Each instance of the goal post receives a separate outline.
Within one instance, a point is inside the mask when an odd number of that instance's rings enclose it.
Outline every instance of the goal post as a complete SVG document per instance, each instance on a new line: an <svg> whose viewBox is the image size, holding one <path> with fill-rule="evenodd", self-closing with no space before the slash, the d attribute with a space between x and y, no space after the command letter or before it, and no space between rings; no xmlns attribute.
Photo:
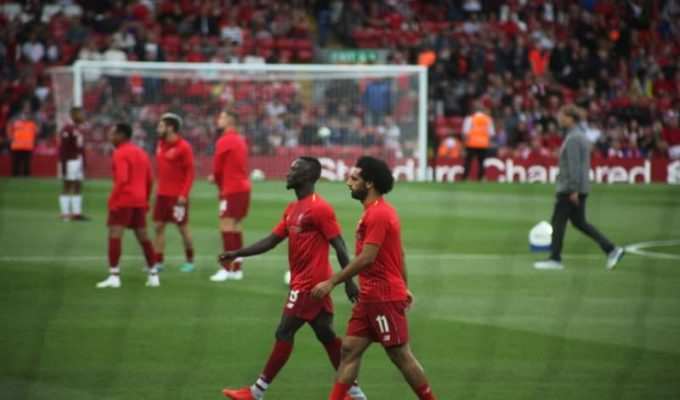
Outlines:
<svg viewBox="0 0 680 400"><path fill-rule="evenodd" d="M219 110L230 109L239 116L239 129L251 146L251 169L267 178L280 178L284 176L291 160L299 155L308 154L319 157L324 164L326 179L341 180L358 155L368 154L386 158L392 167L408 165L411 169L406 175L408 179L423 181L427 179L427 70L424 66L397 65L218 64L212 63L81 61L67 69L61 68L52 72L55 97L61 105L57 107L58 121L66 120L64 102L83 107L93 121L92 128L100 130L107 128L106 124L126 120L134 125L136 138L151 154L155 148L155 124L159 115L168 110L180 114L185 122L182 132L192 144L197 155L209 157L218 133L214 123Z"/></svg>

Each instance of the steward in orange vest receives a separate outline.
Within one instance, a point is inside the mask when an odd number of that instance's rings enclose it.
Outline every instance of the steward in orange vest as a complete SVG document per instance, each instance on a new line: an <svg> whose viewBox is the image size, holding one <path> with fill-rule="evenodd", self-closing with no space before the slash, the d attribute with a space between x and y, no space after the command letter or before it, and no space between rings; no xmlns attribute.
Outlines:
<svg viewBox="0 0 680 400"><path fill-rule="evenodd" d="M478 164L478 179L481 181L484 177L485 168L484 163L490 143L491 137L495 135L495 130L492 118L484 112L478 106L478 111L471 115L465 118L463 125L463 134L465 138L466 151L465 166L465 170L463 176L463 180L467 180L469 175L472 158L477 158Z"/></svg>
<svg viewBox="0 0 680 400"><path fill-rule="evenodd" d="M31 159L39 129L37 123L30 117L31 109L31 104L27 101L23 106L21 114L12 120L8 125L8 134L12 156L13 176L30 176L30 169Z"/></svg>

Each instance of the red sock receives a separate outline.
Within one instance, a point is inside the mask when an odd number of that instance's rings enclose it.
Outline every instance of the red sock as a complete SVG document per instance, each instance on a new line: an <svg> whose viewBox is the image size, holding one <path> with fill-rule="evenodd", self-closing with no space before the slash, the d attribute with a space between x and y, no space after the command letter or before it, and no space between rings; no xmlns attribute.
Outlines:
<svg viewBox="0 0 680 400"><path fill-rule="evenodd" d="M419 400L435 400L435 398L434 394L431 389L428 382L426 380L426 382L417 388L415 390L416 396L417 394Z"/></svg>
<svg viewBox="0 0 680 400"><path fill-rule="evenodd" d="M233 244L236 250L240 249L243 247L243 243L242 232L234 232L232 240L233 240ZM233 271L237 271L241 270L241 263L242 262L239 261L232 263L232 269Z"/></svg>
<svg viewBox="0 0 680 400"><path fill-rule="evenodd" d="M234 238L233 236L234 245L236 250L241 249L243 246L243 237L242 232L234 232Z"/></svg>
<svg viewBox="0 0 680 400"><path fill-rule="evenodd" d="M335 337L334 339L326 343L322 343L335 370L337 370L341 360L341 351L342 341L340 337Z"/></svg>
<svg viewBox="0 0 680 400"><path fill-rule="evenodd" d="M143 249L147 264L148 268L153 268L155 264L155 255L154 251L153 246L150 240L147 240L140 243Z"/></svg>
<svg viewBox="0 0 680 400"><path fill-rule="evenodd" d="M277 340L266 364L262 373L261 377L266 383L271 383L287 361L293 349L293 343L284 341Z"/></svg>
<svg viewBox="0 0 680 400"><path fill-rule="evenodd" d="M193 263L194 253L194 249L192 248L185 248L185 253L187 262L189 263Z"/></svg>
<svg viewBox="0 0 680 400"><path fill-rule="evenodd" d="M109 263L110 267L118 267L121 253L121 238L109 238L108 243L108 253Z"/></svg>
<svg viewBox="0 0 680 400"><path fill-rule="evenodd" d="M242 241L240 232L226 231L222 231L222 235L223 247L224 251L239 250L242 246ZM233 263L229 265L224 265L224 268L230 271L234 270L235 265L233 265L237 263ZM240 269L240 263L237 268Z"/></svg>
<svg viewBox="0 0 680 400"><path fill-rule="evenodd" d="M328 400L344 400L348 390L351 388L352 384L347 384L336 381L334 385L333 390Z"/></svg>
<svg viewBox="0 0 680 400"><path fill-rule="evenodd" d="M156 262L159 263L163 263L164 255L161 251L161 253L156 252L158 253L155 253Z"/></svg>

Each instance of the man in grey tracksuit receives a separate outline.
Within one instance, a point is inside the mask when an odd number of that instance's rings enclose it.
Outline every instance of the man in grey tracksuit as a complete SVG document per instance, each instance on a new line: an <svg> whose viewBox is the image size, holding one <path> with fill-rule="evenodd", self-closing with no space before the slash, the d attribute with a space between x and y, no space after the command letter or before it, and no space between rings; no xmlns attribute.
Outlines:
<svg viewBox="0 0 680 400"><path fill-rule="evenodd" d="M606 269L613 269L624 254L623 248L612 243L593 226L586 221L585 214L586 201L589 191L589 179L590 157L589 143L583 129L579 124L583 111L574 105L567 105L561 109L558 115L558 123L568 131L560 151L559 160L559 174L557 178L556 201L552 218L552 225L553 229L550 260L537 262L533 266L538 269L562 269L561 253L567 221L570 220L575 227L597 242L601 248L607 255Z"/></svg>

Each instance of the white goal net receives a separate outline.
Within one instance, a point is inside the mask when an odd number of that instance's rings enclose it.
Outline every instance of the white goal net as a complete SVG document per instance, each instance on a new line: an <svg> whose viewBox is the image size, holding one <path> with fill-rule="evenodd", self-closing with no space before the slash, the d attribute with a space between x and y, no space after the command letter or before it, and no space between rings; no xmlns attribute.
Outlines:
<svg viewBox="0 0 680 400"><path fill-rule="evenodd" d="M301 155L319 156L324 166L324 177L333 180L345 179L350 167L359 155L369 154L385 158L394 167L400 166L405 179L424 180L426 175L427 118L426 111L427 81L426 68L418 66L359 66L119 62L79 61L69 68L60 68L52 71L54 93L59 123L66 123L70 105L83 106L89 127L88 151L94 158L91 175L105 175L109 171L97 171L96 157L105 157L112 151L106 142L106 131L116 122L128 122L134 127L133 140L151 154L155 153L157 119L165 112L177 113L184 118L183 136L193 145L200 172L206 173L218 134L215 117L225 108L239 115L239 129L250 145L250 168L258 178L275 179L283 178L292 160Z"/></svg>

